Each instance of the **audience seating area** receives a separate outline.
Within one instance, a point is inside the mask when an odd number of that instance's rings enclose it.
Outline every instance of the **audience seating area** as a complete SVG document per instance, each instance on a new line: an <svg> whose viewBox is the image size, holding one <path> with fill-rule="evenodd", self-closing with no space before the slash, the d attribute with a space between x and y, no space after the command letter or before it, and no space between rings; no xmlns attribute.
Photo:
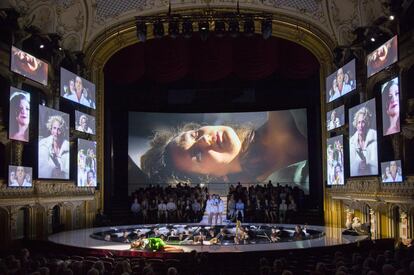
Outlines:
<svg viewBox="0 0 414 275"><path fill-rule="evenodd" d="M194 274L198 275L229 274L251 275L255 274L272 275L281 274L285 275L292 274L326 275L331 274L343 275L348 274L356 275L395 274L414 274L414 249L404 247L394 248L394 241L390 239L384 239L375 241L364 241L359 243L341 246L297 250L243 253L234 254L226 253L198 253L194 252L182 254L166 253L167 254L149 252L136 257L117 255L113 255L108 251L104 256L95 251L74 251L67 248L55 246L46 243L42 244L31 244L32 248L26 249L17 249L11 252L1 254L0 265L0 274L48 274L52 275L75 274L85 275L96 274L104 275L109 274L119 275L124 274Z"/></svg>

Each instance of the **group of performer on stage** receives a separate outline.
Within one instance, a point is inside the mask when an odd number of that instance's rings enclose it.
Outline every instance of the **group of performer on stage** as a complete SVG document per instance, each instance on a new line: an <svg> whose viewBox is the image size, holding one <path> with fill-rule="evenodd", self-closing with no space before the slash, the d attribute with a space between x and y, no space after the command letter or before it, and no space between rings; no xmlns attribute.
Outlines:
<svg viewBox="0 0 414 275"><path fill-rule="evenodd" d="M159 227L145 227L120 231L116 230L104 235L104 240L122 242L131 244L131 248L138 249L155 251L164 250L175 251L170 245L205 245L228 244L245 244L268 243L275 243L283 240L304 240L309 233L306 233L306 228L297 225L293 233L286 229L266 226L264 227L252 225L242 225L239 220L234 226L211 226L189 225L176 226L170 225Z"/></svg>
<svg viewBox="0 0 414 275"><path fill-rule="evenodd" d="M207 213L208 217L208 224L222 224L222 217L224 210L224 203L221 199L219 195L214 195L214 194L209 196L208 200L206 202L206 207L205 212Z"/></svg>

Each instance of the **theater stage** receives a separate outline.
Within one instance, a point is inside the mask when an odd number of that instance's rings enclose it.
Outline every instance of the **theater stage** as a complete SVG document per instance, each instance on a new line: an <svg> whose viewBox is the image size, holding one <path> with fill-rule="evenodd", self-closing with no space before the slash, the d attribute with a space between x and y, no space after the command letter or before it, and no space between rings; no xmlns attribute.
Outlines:
<svg viewBox="0 0 414 275"><path fill-rule="evenodd" d="M283 224L242 224L243 227L248 227L252 230L257 230L257 240L253 240L254 243L244 244L235 244L230 241L223 241L219 244L212 244L208 241L204 241L203 245L199 244L191 244L183 242L172 244L184 252L188 252L195 250L198 252L223 253L265 251L288 250L323 247L349 244L364 240L369 237L365 235L357 236L342 235L343 228L334 228L323 226L307 226L306 240L294 240L291 238L282 238L280 241L273 243L266 239L266 231L276 228L283 230L287 236L293 234L295 225ZM159 224L155 225L133 225L92 228L63 232L52 235L48 238L50 242L68 247L107 251L111 251L117 254L127 255L130 251L131 255L141 250L131 249L130 243L126 243L117 241L104 241L104 236L110 235L121 237L125 231L132 232L146 231L156 227L161 231L174 229L178 231L182 228L189 228L195 230L202 228L209 229L210 227L206 225L194 224L184 224L164 225ZM231 232L237 227L233 224L228 224L225 229ZM172 242L166 242L171 245ZM101 235L102 240L99 239Z"/></svg>

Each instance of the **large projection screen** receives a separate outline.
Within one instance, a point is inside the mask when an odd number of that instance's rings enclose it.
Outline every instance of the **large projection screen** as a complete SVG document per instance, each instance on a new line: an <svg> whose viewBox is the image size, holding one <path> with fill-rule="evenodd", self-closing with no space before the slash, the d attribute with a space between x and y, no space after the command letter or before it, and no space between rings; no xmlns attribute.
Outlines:
<svg viewBox="0 0 414 275"><path fill-rule="evenodd" d="M80 104L87 107L95 109L96 102L95 95L95 84L61 67L60 78L60 90L61 96L69 100Z"/></svg>
<svg viewBox="0 0 414 275"><path fill-rule="evenodd" d="M29 93L18 89L10 86L10 94L9 101L10 99L9 124L9 139L27 142L29 141L30 119L30 108L31 110L30 100L31 98Z"/></svg>
<svg viewBox="0 0 414 275"><path fill-rule="evenodd" d="M97 164L96 155L96 142L82 139L78 139L77 164L77 185L80 187L96 187Z"/></svg>
<svg viewBox="0 0 414 275"><path fill-rule="evenodd" d="M350 173L350 177L357 176L378 175L378 163L377 140L377 134L375 106L375 99L372 99L354 107L349 110L349 137Z"/></svg>
<svg viewBox="0 0 414 275"><path fill-rule="evenodd" d="M11 51L11 58L10 67L11 71L12 71L30 79L40 83L46 86L48 83L48 64L45 62L39 59L24 51L12 46Z"/></svg>
<svg viewBox="0 0 414 275"><path fill-rule="evenodd" d="M39 106L39 136L38 159L38 177L46 179L69 179L70 156L69 135L69 115L65 113L40 105Z"/></svg>
<svg viewBox="0 0 414 275"><path fill-rule="evenodd" d="M344 185L344 155L343 136L341 135L327 139L327 186L336 185Z"/></svg>
<svg viewBox="0 0 414 275"><path fill-rule="evenodd" d="M155 184L186 182L191 183L252 183L273 181L271 183L301 188L307 195L309 191L308 150L307 133L307 114L306 109L280 111L233 113L197 113L191 114L169 113L129 113L129 186L136 186L148 182Z"/></svg>
<svg viewBox="0 0 414 275"><path fill-rule="evenodd" d="M400 132L400 106L399 93L400 95L399 86L399 78L397 77L385 83L381 86L382 104L382 112L383 134L384 136L394 134Z"/></svg>

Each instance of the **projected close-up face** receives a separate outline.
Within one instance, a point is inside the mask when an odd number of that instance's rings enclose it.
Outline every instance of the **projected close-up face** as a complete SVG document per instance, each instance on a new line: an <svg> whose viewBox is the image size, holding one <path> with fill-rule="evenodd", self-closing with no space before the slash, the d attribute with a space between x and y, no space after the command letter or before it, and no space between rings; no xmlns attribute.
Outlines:
<svg viewBox="0 0 414 275"><path fill-rule="evenodd" d="M390 115L395 115L400 113L399 100L399 90L398 85L394 84L389 88L388 93L388 98L387 113Z"/></svg>
<svg viewBox="0 0 414 275"><path fill-rule="evenodd" d="M24 167L18 166L16 169L16 178L18 182L23 182L24 178L25 180L26 173L25 175Z"/></svg>
<svg viewBox="0 0 414 275"><path fill-rule="evenodd" d="M20 100L19 105L18 114L16 118L17 121L19 125L28 125L30 121L30 103L24 98Z"/></svg>
<svg viewBox="0 0 414 275"><path fill-rule="evenodd" d="M241 142L233 128L226 126L205 126L198 129L184 132L174 138L169 146L171 151L173 161L177 169L184 171L203 174L211 174L217 176L222 176L237 170L237 164L231 165L238 155L241 149Z"/></svg>
<svg viewBox="0 0 414 275"><path fill-rule="evenodd" d="M296 186L303 189L305 193L309 193L308 151L307 140L307 121L305 108L294 110L263 112L194 114L130 113L129 124L129 182L136 182L172 183L185 182L190 183L257 182L278 182L282 185ZM297 149L292 152L291 148Z"/></svg>
<svg viewBox="0 0 414 275"><path fill-rule="evenodd" d="M383 128L383 134L386 135L394 134L400 132L400 111L399 86L398 84L399 82L398 77L389 81L382 85L382 106Z"/></svg>
<svg viewBox="0 0 414 275"><path fill-rule="evenodd" d="M10 104L9 131L10 135L9 136L11 139L23 141L29 141L29 135L30 113L30 94L12 87L11 86L10 93Z"/></svg>

